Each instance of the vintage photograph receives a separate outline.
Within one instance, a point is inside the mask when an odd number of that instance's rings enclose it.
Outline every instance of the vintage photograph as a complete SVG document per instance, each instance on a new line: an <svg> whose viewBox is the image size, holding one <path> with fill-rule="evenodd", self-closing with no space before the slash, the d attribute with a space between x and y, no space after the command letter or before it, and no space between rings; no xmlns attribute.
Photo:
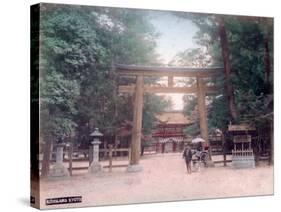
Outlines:
<svg viewBox="0 0 281 212"><path fill-rule="evenodd" d="M274 189L273 88L273 18L185 12L58 4L41 3L31 6L31 197L31 206L44 209L160 202L268 195L273 195Z"/></svg>

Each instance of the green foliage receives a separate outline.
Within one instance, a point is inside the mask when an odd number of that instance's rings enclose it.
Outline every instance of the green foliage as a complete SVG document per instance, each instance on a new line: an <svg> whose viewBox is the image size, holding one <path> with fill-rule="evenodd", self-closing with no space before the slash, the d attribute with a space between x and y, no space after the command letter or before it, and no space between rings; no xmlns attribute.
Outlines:
<svg viewBox="0 0 281 212"><path fill-rule="evenodd" d="M211 56L207 54L207 53L206 49L202 48L198 48L194 49L188 49L182 52L179 52L173 59L169 64L170 65L180 66L193 67L207 67L212 65Z"/></svg>
<svg viewBox="0 0 281 212"><path fill-rule="evenodd" d="M219 96L214 98L212 102L212 104L210 104L208 112L208 125L210 129L214 128L218 128L224 130L226 130L228 125L230 121L229 111L228 109L226 96L222 95Z"/></svg>
<svg viewBox="0 0 281 212"><path fill-rule="evenodd" d="M184 109L183 109L186 115L191 116L193 112L194 112L197 105L197 97L193 95L185 95L183 98L184 105Z"/></svg>
<svg viewBox="0 0 281 212"><path fill-rule="evenodd" d="M230 83L234 86L235 103L238 110L239 116L237 121L249 121L253 122L257 125L264 126L272 119L273 115L273 65L273 55L272 51L273 45L273 24L272 19L268 18L246 17L222 16L225 26L229 47L232 73ZM181 16L188 18L194 22L200 28L194 39L206 50L205 54L211 56L210 63L205 66L223 66L222 62L221 49L219 42L217 16L213 15L192 14L188 15L181 14ZM208 102L208 122L210 128L217 128L226 129L230 119L229 110L227 104L227 97L224 91L224 77L219 77L214 83L222 90L222 95L212 98ZM188 50L178 54L177 59L181 64L191 65L201 63L202 65L202 59L195 54L199 54L198 49ZM191 114L195 108L190 102L185 101L185 110L187 114ZM265 61L268 54L268 62ZM266 73L269 76L267 80ZM268 44L268 49L265 48Z"/></svg>
<svg viewBox="0 0 281 212"><path fill-rule="evenodd" d="M42 4L41 11L40 40L40 98L42 133L45 137L51 136L53 140L73 136L79 140L89 136L94 127L98 127L107 136L113 136L117 127L127 120L132 120L132 97L127 95L117 95L117 80L115 70L111 67L114 63L137 64L151 64L158 63L154 49L156 45L154 39L157 35L148 20L147 14L143 11L112 8L86 7L81 6ZM154 113L158 112L164 108L166 104L164 100L155 96L148 96L144 105L144 121L147 133L153 121Z"/></svg>
<svg viewBox="0 0 281 212"><path fill-rule="evenodd" d="M243 117L243 118L257 125L257 127L260 127L268 125L269 121L273 121L273 96L271 95L266 95L262 93L258 96L257 97L251 89L247 92L242 94L237 95L238 105L239 111L242 111L240 112L247 115Z"/></svg>
<svg viewBox="0 0 281 212"><path fill-rule="evenodd" d="M273 93L273 80L272 75L273 71L272 66L268 67L265 61L267 52L272 65L272 58L273 58L272 47L273 42L272 25L271 19L255 18L248 18L242 17L240 18L230 18L226 19L226 26L229 32L229 41L231 53L231 60L233 72L232 82L235 88L236 103L240 116L240 120L243 121L247 120L253 122L257 125L266 125L266 122L272 120L273 109L270 105L269 100L273 101L272 97ZM267 71L269 69L270 78L267 80L265 76ZM268 42L269 47L268 51L265 48L265 42Z"/></svg>
<svg viewBox="0 0 281 212"><path fill-rule="evenodd" d="M76 98L79 94L79 86L76 81L71 81L64 79L62 74L56 72L52 72L50 73L44 77L44 80L41 80L41 91L40 95L42 96L41 100L41 104L48 107L52 107L53 106L62 111L66 111L72 114L76 114L76 110L74 106L75 100L75 96Z"/></svg>
<svg viewBox="0 0 281 212"><path fill-rule="evenodd" d="M160 96L148 94L146 96L145 94L143 113L143 120L142 124L143 126L143 130L144 134L150 134L156 120L156 119L155 115L158 114L163 111L168 109L171 108L171 101L167 100L165 100L163 96Z"/></svg>
<svg viewBox="0 0 281 212"><path fill-rule="evenodd" d="M184 129L184 133L193 137L195 137L199 135L200 133L200 128L198 120L197 122L196 122L193 124L189 126L188 126Z"/></svg>

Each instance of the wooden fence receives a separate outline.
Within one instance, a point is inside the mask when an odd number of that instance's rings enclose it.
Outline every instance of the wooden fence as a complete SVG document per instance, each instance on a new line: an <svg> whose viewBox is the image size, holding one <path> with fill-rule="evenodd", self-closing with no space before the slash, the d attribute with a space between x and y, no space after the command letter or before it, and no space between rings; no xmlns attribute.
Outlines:
<svg viewBox="0 0 281 212"><path fill-rule="evenodd" d="M87 149L75 149L71 146L70 146L64 151L63 162L68 163L68 169L71 176L72 176L73 172L73 171L88 170L89 167L92 161L92 155L91 150ZM103 166L103 168L108 168L110 173L112 170L112 168L116 168L127 167L129 163L131 152L130 148L113 148L113 146L109 144L107 149L100 149L99 152L101 153L102 157L100 157L101 161L101 162L109 160L108 161L108 165ZM118 159L119 158L124 158L121 156L122 157L116 156L118 152L123 152L127 153L128 161L128 163L124 164L114 164L114 160ZM79 166L75 166L73 165L78 162L88 162L88 164L87 165ZM50 162L55 162L55 156L56 152L55 151L51 153L52 157L51 156ZM41 158L40 161L40 165L42 161L42 159ZM79 156L83 155L83 157ZM40 168L41 170L41 165Z"/></svg>
<svg viewBox="0 0 281 212"><path fill-rule="evenodd" d="M125 164L113 164L114 158L118 158L113 156L114 154L115 156L117 152L127 152L128 154L128 160L129 162L130 155L131 153L130 148L113 148L113 146L109 144L107 149L100 149L99 151L100 153L104 153L103 159L108 159L109 164L102 167L105 168L109 168L109 172L113 171L112 170L112 168L116 168L127 167L129 163ZM69 171L71 176L72 174L72 172L76 170L87 170L89 167L93 159L90 157L91 153L92 152L88 150L87 152L89 156L89 157L84 159L84 161L89 161L89 165L88 166L80 167L73 167L73 162L78 160L75 159L73 159L72 155L73 151L71 151L71 147L70 146L69 154L68 159L69 157ZM85 152L83 149L80 153L85 154ZM75 151L77 152L79 153L79 151ZM81 160L81 159L79 160L80 162Z"/></svg>

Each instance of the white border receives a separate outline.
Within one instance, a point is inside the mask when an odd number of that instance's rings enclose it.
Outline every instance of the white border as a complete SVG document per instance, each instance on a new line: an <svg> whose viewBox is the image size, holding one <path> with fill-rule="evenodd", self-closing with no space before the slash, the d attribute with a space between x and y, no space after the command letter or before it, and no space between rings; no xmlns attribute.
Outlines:
<svg viewBox="0 0 281 212"><path fill-rule="evenodd" d="M1 2L1 10L0 15L1 27L0 52L1 50L0 81L1 100L0 109L0 140L1 144L0 149L0 166L1 170L0 191L0 208L2 212L7 210L14 211L26 211L35 210L28 207L29 185L29 6L39 2L34 0L28 1L15 1L10 0ZM280 147L280 112L278 112L280 105L280 74L278 73L280 68L280 40L281 36L280 31L280 7L277 0L269 0L265 1L257 0L253 1L239 0L228 1L210 0L168 0L164 1L140 0L71 0L49 1L47 0L43 2L80 4L87 5L113 6L133 8L140 8L170 10L227 14L265 16L274 17L275 27L275 129L275 195L264 197L242 198L212 200L192 201L167 203L145 204L121 206L102 207L78 209L71 209L68 211L109 211L113 210L132 211L175 211L222 211L226 212L233 211L270 211L276 209L280 198L280 184L278 178L280 178L280 165L279 161Z"/></svg>

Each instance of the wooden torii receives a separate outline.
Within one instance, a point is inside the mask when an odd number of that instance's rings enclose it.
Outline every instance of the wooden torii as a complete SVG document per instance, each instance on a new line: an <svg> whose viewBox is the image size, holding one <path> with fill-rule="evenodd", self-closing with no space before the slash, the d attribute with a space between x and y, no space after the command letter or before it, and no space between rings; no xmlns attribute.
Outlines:
<svg viewBox="0 0 281 212"><path fill-rule="evenodd" d="M126 65L116 64L115 66L118 76L136 77L136 85L119 85L118 90L119 93L129 93L134 94L133 119L131 150L130 165L139 165L141 145L142 115L143 111L143 99L144 93L179 93L190 94L194 93L197 94L201 137L208 143L208 134L207 119L205 99L206 95L212 94L216 93L217 89L215 86L207 86L203 79L206 78L216 77L223 68L197 68L175 67L154 67L144 66ZM144 85L144 77L168 77L168 86L164 87L159 87ZM174 87L174 77L191 77L196 78L196 85L189 87Z"/></svg>

